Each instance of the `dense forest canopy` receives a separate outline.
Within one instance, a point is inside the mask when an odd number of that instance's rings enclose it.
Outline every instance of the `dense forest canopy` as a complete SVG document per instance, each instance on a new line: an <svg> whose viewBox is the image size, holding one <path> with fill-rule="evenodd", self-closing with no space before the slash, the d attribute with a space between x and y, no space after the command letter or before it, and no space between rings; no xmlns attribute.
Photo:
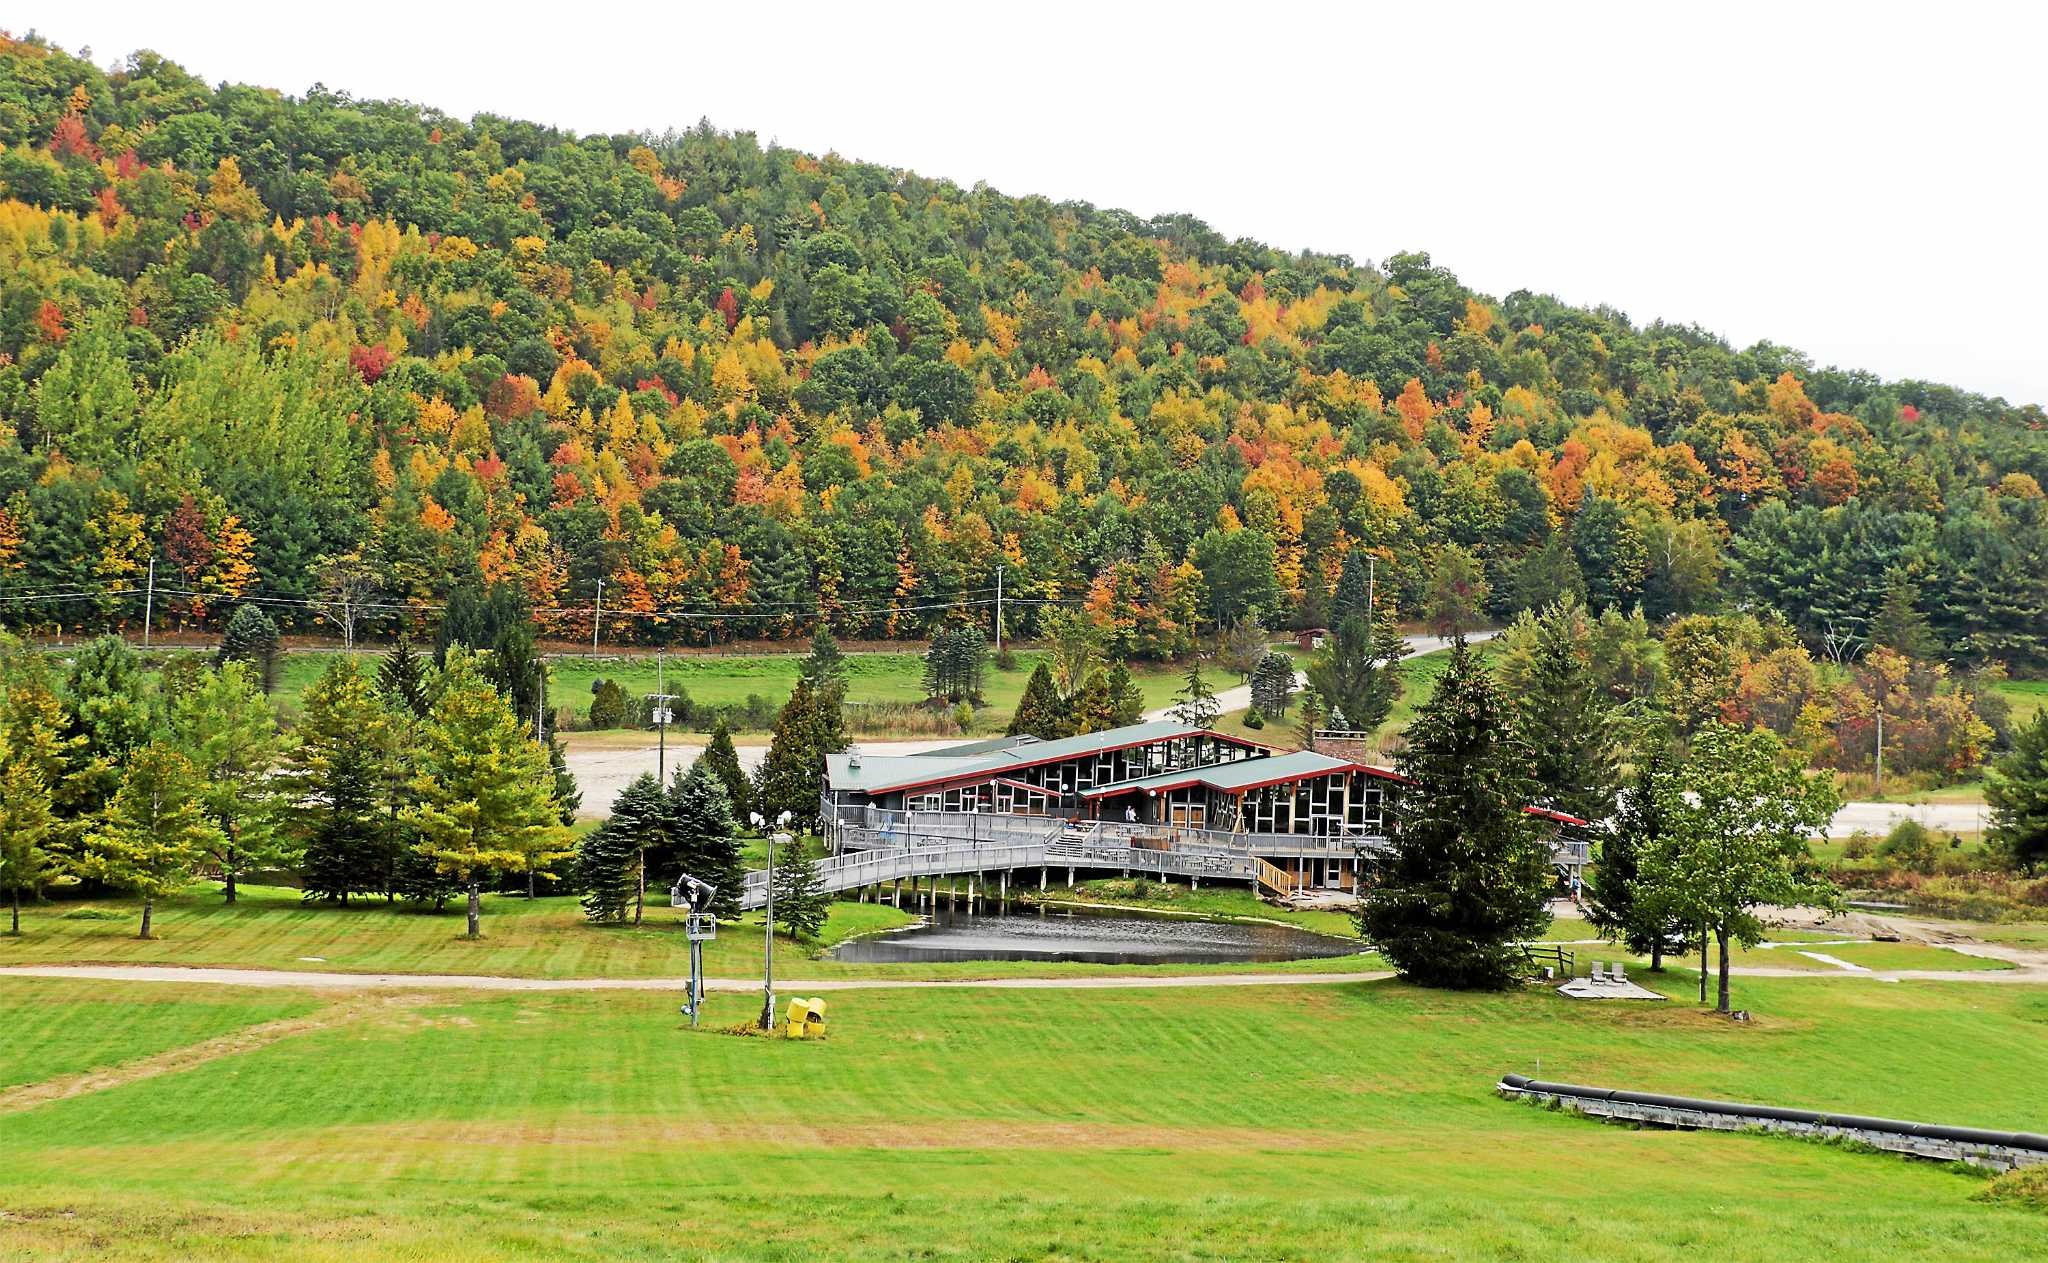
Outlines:
<svg viewBox="0 0 2048 1263"><path fill-rule="evenodd" d="M1814 367L1803 355L1517 291L1500 300L1472 292L1421 253L1369 264L1227 240L1198 222L1012 196L714 131L587 137L488 114L465 121L407 103L204 83L152 52L107 72L33 37L0 43L0 623L87 630L141 619L140 586L154 558L158 617L216 624L237 600L266 599L288 626L335 620L340 608L425 619L458 588L513 585L551 629L585 635L601 580L608 636L645 642L804 635L822 618L843 635L917 635L946 620L987 619L999 566L1017 634L1050 602L1080 602L1136 653L1180 653L1196 629L1256 612L1270 625L1323 623L1347 552L1371 550L1383 592L1416 609L1439 553L1455 544L1483 565L1491 614L1504 617L1566 589L1656 618L1738 606L1779 611L1813 648L1862 632L1904 593L1949 657L2048 668L2048 444L2043 412L1943 386Z"/></svg>

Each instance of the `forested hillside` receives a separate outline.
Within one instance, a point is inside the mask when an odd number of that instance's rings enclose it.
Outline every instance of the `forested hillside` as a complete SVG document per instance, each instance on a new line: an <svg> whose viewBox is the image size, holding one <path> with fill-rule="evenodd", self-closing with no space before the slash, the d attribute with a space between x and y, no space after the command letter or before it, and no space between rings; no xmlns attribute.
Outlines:
<svg viewBox="0 0 2048 1263"><path fill-rule="evenodd" d="M943 618L986 617L999 565L1018 634L1045 602L1084 599L1127 651L1164 657L1189 648L1193 629L1256 611L1271 625L1320 625L1347 551L1372 549L1381 585L1413 610L1444 548L1476 556L1498 618L1570 588L1653 619L1749 603L1781 611L1811 647L1865 629L1889 601L1918 608L1946 657L2048 668L2048 444L2043 412L1939 386L1825 369L1772 344L1738 351L1700 328L1651 326L1533 294L1476 295L1420 253L1372 265L1227 240L1199 223L969 189L882 166L764 146L746 132L584 137L497 116L462 121L416 105L206 84L149 52L111 74L32 39L0 44L0 622L89 631L140 618L142 577L156 558L157 617L216 624L238 599L262 598L302 628L337 596L387 618L425 617L457 587L515 584L551 629L584 636L601 579L609 638L678 643L807 633L820 617L853 636L922 635Z"/></svg>

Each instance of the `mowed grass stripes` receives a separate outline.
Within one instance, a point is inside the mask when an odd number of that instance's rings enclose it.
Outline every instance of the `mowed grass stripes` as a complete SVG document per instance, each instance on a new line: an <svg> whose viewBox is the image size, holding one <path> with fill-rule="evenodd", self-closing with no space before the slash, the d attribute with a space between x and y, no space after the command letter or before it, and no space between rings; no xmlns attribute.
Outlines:
<svg viewBox="0 0 2048 1263"><path fill-rule="evenodd" d="M1224 991L867 992L832 996L832 1039L815 1045L685 1031L669 997L636 993L418 996L231 1057L12 1115L0 1131L0 1243L18 1232L39 1256L160 1256L207 1224L234 1240L231 1257L1410 1258L1781 1258L2022 1257L2040 1241L2039 1216L1970 1201L1979 1181L1933 1166L1768 1138L1629 1131L1496 1100L1488 1089L1501 1071L2001 1127L2042 1127L2038 1050L2048 1026L2048 997L2033 989L1940 984L1858 985L1791 979L1746 984L1758 1022L1741 1028L1681 1007L1580 1006L1549 995L1453 996L1393 984ZM55 984L0 980L0 1030L33 1020ZM715 996L712 1023L741 1023L754 1011L749 997ZM106 1004L144 1003L158 988L98 984ZM256 1021L270 993L216 993Z"/></svg>

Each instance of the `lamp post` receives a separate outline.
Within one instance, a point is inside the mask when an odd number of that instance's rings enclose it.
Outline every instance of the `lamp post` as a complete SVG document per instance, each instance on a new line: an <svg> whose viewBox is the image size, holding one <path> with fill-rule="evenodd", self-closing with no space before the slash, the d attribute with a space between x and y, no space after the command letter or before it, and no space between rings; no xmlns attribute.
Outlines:
<svg viewBox="0 0 2048 1263"><path fill-rule="evenodd" d="M793 840L790 834L784 831L791 818L790 813L784 810L777 818L775 831L767 833L768 861L764 918L764 1005L759 1026L763 1031L773 1030L775 1003L773 982L774 876L774 856L777 843L788 846ZM750 813L750 820L757 829L762 829L766 822L759 812Z"/></svg>

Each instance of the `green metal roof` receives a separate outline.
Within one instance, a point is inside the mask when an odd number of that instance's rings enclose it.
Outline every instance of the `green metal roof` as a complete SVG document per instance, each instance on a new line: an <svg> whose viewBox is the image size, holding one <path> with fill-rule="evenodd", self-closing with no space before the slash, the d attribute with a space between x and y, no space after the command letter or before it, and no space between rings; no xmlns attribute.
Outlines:
<svg viewBox="0 0 2048 1263"><path fill-rule="evenodd" d="M1009 770L1090 755L1164 739L1200 734L1209 731L1167 719L1049 741L1012 744L988 753L960 753L987 743L974 743L903 756L862 756L856 751L827 756L827 781L831 789L872 793L1004 773Z"/></svg>
<svg viewBox="0 0 2048 1263"><path fill-rule="evenodd" d="M1134 792L1146 792L1200 785L1224 792L1233 792L1277 782L1288 781L1366 766L1310 751L1288 753L1171 771L1083 791L1080 797L1099 798Z"/></svg>

